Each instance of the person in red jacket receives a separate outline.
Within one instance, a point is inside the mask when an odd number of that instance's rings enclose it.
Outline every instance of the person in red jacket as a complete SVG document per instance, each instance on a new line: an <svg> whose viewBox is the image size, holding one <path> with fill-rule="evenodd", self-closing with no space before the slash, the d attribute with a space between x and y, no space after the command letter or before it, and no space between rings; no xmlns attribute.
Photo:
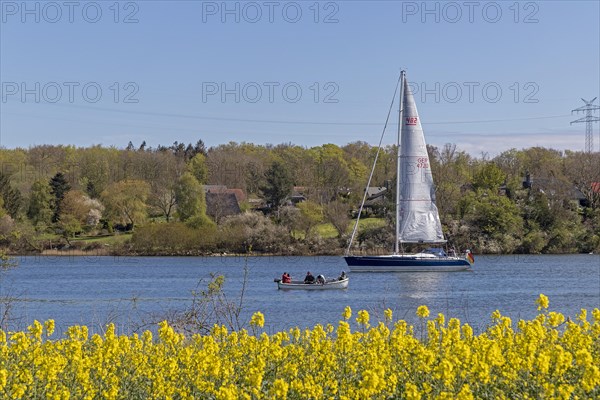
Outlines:
<svg viewBox="0 0 600 400"><path fill-rule="evenodd" d="M281 279L282 283L291 283L291 276L286 272L284 272Z"/></svg>

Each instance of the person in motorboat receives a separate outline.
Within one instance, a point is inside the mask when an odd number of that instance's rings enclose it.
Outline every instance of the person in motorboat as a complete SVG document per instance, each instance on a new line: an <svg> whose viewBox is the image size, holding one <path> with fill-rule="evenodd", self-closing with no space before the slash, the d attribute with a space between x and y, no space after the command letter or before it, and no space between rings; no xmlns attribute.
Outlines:
<svg viewBox="0 0 600 400"><path fill-rule="evenodd" d="M342 271L340 277L337 279L341 281L342 280L346 279L347 277L346 273L344 272L346 271Z"/></svg>
<svg viewBox="0 0 600 400"><path fill-rule="evenodd" d="M307 284L313 284L315 281L315 277L310 273L312 272L308 271L304 280L304 283Z"/></svg>
<svg viewBox="0 0 600 400"><path fill-rule="evenodd" d="M317 276L317 283L323 285L324 285L326 281L324 276L321 274Z"/></svg>
<svg viewBox="0 0 600 400"><path fill-rule="evenodd" d="M286 272L284 272L282 276L281 281L283 283L291 283L292 281L291 276Z"/></svg>

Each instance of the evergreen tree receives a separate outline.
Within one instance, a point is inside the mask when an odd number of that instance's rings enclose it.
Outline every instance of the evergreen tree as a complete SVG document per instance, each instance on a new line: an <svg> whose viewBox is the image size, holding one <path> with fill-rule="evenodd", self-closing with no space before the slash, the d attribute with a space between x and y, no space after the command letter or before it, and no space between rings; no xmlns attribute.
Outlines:
<svg viewBox="0 0 600 400"><path fill-rule="evenodd" d="M18 189L13 188L11 184L9 176L5 175L4 173L0 172L0 195L3 201L3 207L6 211L13 219L16 218L22 203L22 198L21 194Z"/></svg>
<svg viewBox="0 0 600 400"><path fill-rule="evenodd" d="M265 176L266 184L260 188L261 191L268 205L274 210L278 210L280 206L282 206L291 193L293 187L293 183L289 173L284 164L278 161L274 161L266 172Z"/></svg>
<svg viewBox="0 0 600 400"><path fill-rule="evenodd" d="M54 197L53 202L53 208L54 212L52 218L52 222L56 222L58 221L61 209L61 205L65 195L71 188L64 175L62 172L58 172L54 177L52 177L49 183L51 191L51 193Z"/></svg>

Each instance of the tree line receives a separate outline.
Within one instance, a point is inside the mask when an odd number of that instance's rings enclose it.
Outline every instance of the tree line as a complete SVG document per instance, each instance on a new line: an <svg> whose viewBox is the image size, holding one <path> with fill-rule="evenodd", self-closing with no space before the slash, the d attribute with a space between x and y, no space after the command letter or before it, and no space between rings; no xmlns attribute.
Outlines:
<svg viewBox="0 0 600 400"><path fill-rule="evenodd" d="M209 148L200 140L193 144L174 142L171 146L148 147L145 142L136 147L131 142L124 148L96 146L85 147L41 145L28 148L0 149L0 246L14 253L40 252L48 248L78 246L93 249L102 245L97 242L76 239L111 236L116 232L131 233L130 239L110 248L112 252L131 254L197 254L254 251L283 254L339 254L347 243L351 223L356 215L377 149L364 142L355 142L342 146L330 144L308 148L291 144L263 145L233 142ZM600 251L600 153L564 152L540 147L508 150L493 158L486 155L474 157L450 143L440 148L428 147L436 188L435 194L443 226L451 245L481 253L566 253ZM371 185L387 189L379 199L371 201L365 212L368 223L361 226L355 245L361 251L384 251L393 247L393 214L396 147L388 146L381 151ZM203 185L209 184L241 189L247 198L240 206L244 213L216 219L208 218Z"/></svg>

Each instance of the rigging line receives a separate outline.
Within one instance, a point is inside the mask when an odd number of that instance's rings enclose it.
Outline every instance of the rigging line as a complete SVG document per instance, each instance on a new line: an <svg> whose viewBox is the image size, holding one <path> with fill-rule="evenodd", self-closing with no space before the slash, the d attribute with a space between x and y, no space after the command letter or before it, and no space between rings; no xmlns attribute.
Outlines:
<svg viewBox="0 0 600 400"><path fill-rule="evenodd" d="M370 173L361 204L353 230L348 246L346 250L346 256L350 255L350 250L355 237L357 232L359 222L364 206L368 192L374 172L379 155L382 148L383 140L385 133L393 107L393 106L400 82L401 81L402 73L400 73L398 80L391 103L388 112L384 126L382 132L378 146L372 169Z"/></svg>

